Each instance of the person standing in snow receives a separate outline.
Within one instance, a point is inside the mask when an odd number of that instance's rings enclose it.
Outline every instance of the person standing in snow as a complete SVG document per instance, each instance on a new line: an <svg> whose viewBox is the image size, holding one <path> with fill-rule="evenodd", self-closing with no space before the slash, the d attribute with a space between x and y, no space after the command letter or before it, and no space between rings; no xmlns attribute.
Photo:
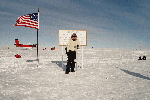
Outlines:
<svg viewBox="0 0 150 100"><path fill-rule="evenodd" d="M68 42L67 48L66 52L67 50L68 61L66 66L66 70L65 74L69 74L70 70L71 67L71 72L75 72L74 67L75 69L75 65L76 61L75 63L76 55L76 50L79 49L80 43L78 39L77 40L77 36L74 32Z"/></svg>

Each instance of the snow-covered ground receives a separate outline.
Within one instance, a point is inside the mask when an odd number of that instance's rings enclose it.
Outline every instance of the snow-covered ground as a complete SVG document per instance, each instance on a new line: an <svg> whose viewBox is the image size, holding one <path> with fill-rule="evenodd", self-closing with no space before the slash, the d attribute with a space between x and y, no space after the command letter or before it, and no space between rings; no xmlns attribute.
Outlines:
<svg viewBox="0 0 150 100"><path fill-rule="evenodd" d="M22 48L10 47L9 49L6 47L0 47L0 100L150 100L150 50L135 50L113 49L84 49L84 57L83 64L84 64L83 68L80 68L82 64L81 50L78 50L77 55L77 72L70 72L69 74L65 74L64 68L62 68L62 55L61 50L50 50L50 47L43 51L43 48L39 48L39 66L36 60L36 49L30 50L26 50ZM67 58L65 52L63 55L64 65L65 68ZM148 58L145 60L138 60L139 56L145 56ZM21 58L16 58L13 56L17 54L21 55Z"/></svg>

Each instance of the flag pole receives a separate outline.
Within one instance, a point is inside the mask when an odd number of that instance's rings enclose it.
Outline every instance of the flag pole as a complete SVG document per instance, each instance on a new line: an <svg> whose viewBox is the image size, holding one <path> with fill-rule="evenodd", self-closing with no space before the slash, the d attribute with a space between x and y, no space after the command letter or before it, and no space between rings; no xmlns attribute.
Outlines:
<svg viewBox="0 0 150 100"><path fill-rule="evenodd" d="M37 36L37 60L39 64L38 53L38 37L39 25L39 7L38 9L38 23Z"/></svg>

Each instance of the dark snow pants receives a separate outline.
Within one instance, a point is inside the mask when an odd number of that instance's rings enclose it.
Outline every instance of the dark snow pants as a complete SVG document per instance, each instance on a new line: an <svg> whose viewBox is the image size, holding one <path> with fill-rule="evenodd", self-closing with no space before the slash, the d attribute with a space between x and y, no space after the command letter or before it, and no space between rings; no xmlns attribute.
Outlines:
<svg viewBox="0 0 150 100"><path fill-rule="evenodd" d="M76 51L73 51L69 50L68 54L67 52L68 60L67 65L71 67L71 68L75 68L75 64L74 60L76 59Z"/></svg>

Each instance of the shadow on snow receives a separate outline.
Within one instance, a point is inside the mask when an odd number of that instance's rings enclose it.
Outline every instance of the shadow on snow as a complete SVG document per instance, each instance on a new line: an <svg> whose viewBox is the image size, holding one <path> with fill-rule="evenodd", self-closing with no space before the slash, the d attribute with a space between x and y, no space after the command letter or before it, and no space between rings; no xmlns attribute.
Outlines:
<svg viewBox="0 0 150 100"><path fill-rule="evenodd" d="M150 80L150 78L142 75L141 74L129 71L128 70L120 69L121 70L128 74L132 75L133 76L145 79Z"/></svg>
<svg viewBox="0 0 150 100"><path fill-rule="evenodd" d="M39 59L34 59L36 60L28 60L25 62L30 62L39 61Z"/></svg>
<svg viewBox="0 0 150 100"><path fill-rule="evenodd" d="M62 61L51 61L52 63L56 63L57 65L63 69L64 72L66 68L66 65L64 65L64 63L67 63L67 61L63 61L63 64L62 64ZM62 66L63 65L63 66Z"/></svg>

